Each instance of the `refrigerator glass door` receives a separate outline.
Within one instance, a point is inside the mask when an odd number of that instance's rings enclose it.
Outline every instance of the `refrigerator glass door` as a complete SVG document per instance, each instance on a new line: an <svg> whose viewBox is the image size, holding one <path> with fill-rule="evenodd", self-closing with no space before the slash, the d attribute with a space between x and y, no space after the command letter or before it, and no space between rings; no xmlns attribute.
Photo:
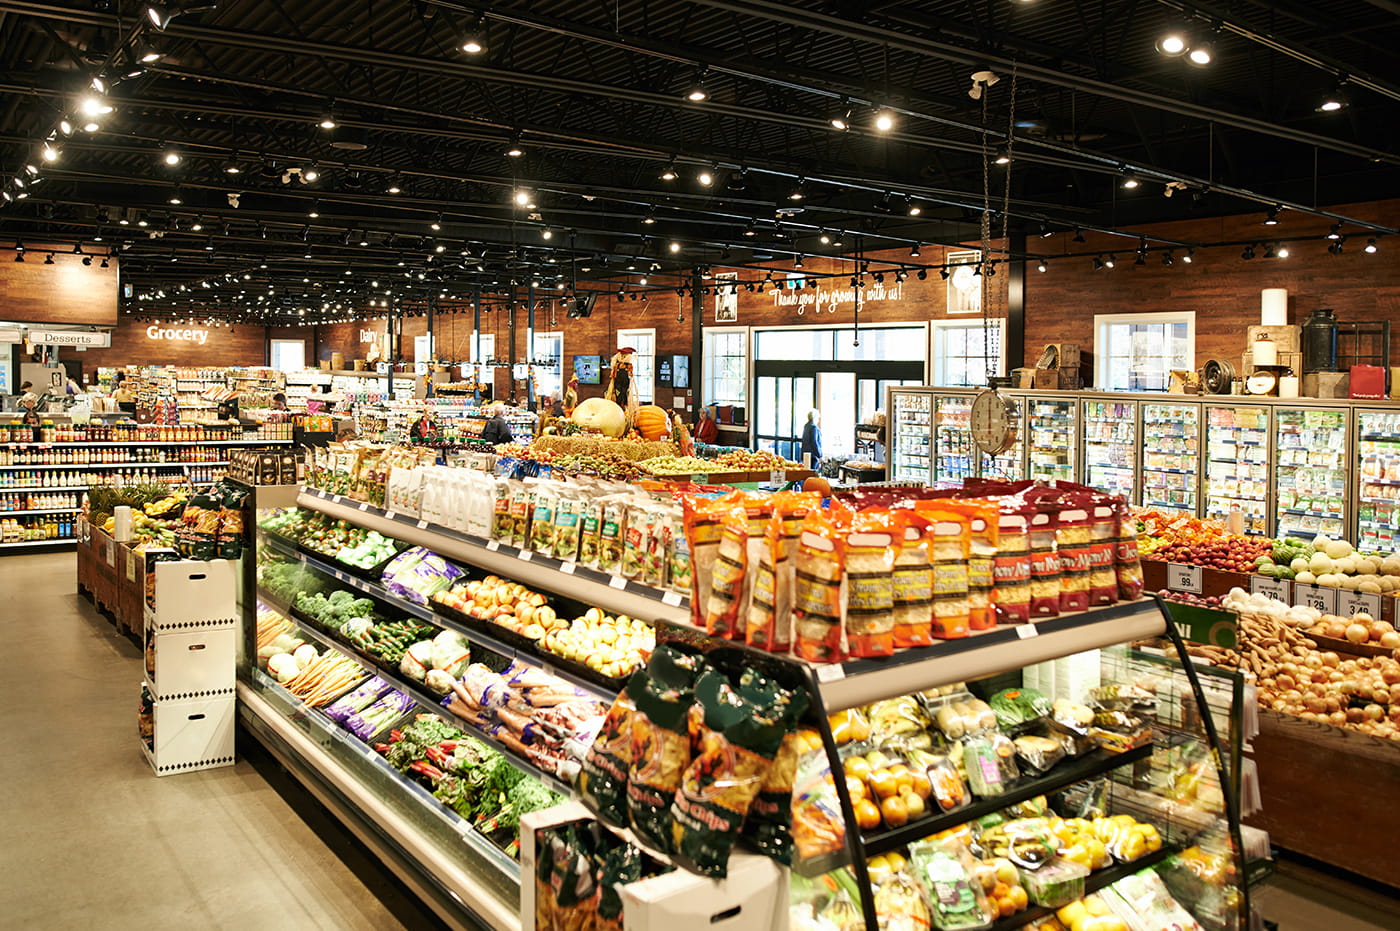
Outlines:
<svg viewBox="0 0 1400 931"><path fill-rule="evenodd" d="M1355 544L1358 549L1394 552L1400 548L1400 412L1357 411L1358 445L1357 537Z"/></svg>
<svg viewBox="0 0 1400 931"><path fill-rule="evenodd" d="M1274 535L1279 538L1289 535L1310 539L1320 533L1335 539L1343 538L1348 526L1346 508L1349 479L1347 465L1349 457L1347 411L1338 409L1275 408L1275 480L1277 521Z"/></svg>
<svg viewBox="0 0 1400 931"><path fill-rule="evenodd" d="M1163 403L1144 403L1142 421L1143 451L1141 504L1145 507L1174 510L1196 515L1198 507L1197 495L1200 442L1200 406L1195 404Z"/></svg>
<svg viewBox="0 0 1400 931"><path fill-rule="evenodd" d="M931 480L931 412L932 394L920 392L893 391L890 415L889 477L894 480L927 483Z"/></svg>
<svg viewBox="0 0 1400 931"><path fill-rule="evenodd" d="M1098 489L1122 496L1129 502L1137 500L1135 469L1137 457L1137 402L1118 400L1085 400L1083 404L1083 451L1085 484Z"/></svg>
<svg viewBox="0 0 1400 931"><path fill-rule="evenodd" d="M1074 400L1066 398L1030 398L1028 409L1029 467L1028 477L1032 479L1073 481L1074 477L1075 449L1077 434L1075 419L1077 405Z"/></svg>
<svg viewBox="0 0 1400 931"><path fill-rule="evenodd" d="M1024 418L1025 409L1024 398L1007 398L1013 408L1017 430L1015 442L1011 448L997 457L982 454L982 476L986 478L1013 481L1024 478L1024 445L1026 426Z"/></svg>
<svg viewBox="0 0 1400 931"><path fill-rule="evenodd" d="M936 414L935 445L936 454L935 481L941 482L960 483L965 479L972 476L976 450L971 438L970 425L971 395L945 396L936 398Z"/></svg>
<svg viewBox="0 0 1400 931"><path fill-rule="evenodd" d="M1243 515L1245 532L1251 534L1268 534L1269 450L1269 409L1265 407L1234 406L1229 404L1209 404L1207 408L1205 502L1205 517L1227 520L1232 509L1237 507Z"/></svg>

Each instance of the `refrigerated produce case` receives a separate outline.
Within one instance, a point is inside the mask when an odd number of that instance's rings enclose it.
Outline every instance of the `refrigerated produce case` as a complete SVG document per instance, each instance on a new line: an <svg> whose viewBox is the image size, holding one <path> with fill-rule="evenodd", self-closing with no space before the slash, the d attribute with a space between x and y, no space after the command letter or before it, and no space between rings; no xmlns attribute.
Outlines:
<svg viewBox="0 0 1400 931"><path fill-rule="evenodd" d="M1200 452L1200 405L1186 402L1158 403L1144 402L1142 406L1142 470L1140 502L1143 506L1182 511L1193 515L1197 512Z"/></svg>
<svg viewBox="0 0 1400 931"><path fill-rule="evenodd" d="M888 405L889 418L888 476L893 481L930 482L933 477L932 452L933 448L932 421L934 394L928 389L908 390L891 388Z"/></svg>
<svg viewBox="0 0 1400 931"><path fill-rule="evenodd" d="M965 479L973 476L977 453L969 428L971 404L971 396L936 397L936 413L934 439L935 460L933 481L960 483Z"/></svg>
<svg viewBox="0 0 1400 931"><path fill-rule="evenodd" d="M1348 416L1345 410L1277 407L1274 411L1275 441L1274 445L1276 518L1274 536L1281 537L1289 535L1311 537L1321 533L1336 539L1343 535L1348 525L1346 503L1348 492Z"/></svg>
<svg viewBox="0 0 1400 931"><path fill-rule="evenodd" d="M1267 534L1269 524L1268 491L1270 483L1269 431L1270 409L1260 406L1241 406L1237 404L1208 406L1206 429L1207 464L1204 479L1205 517L1228 520L1231 510L1237 510L1242 514L1244 532L1252 534Z"/></svg>
<svg viewBox="0 0 1400 931"><path fill-rule="evenodd" d="M1084 400L1082 406L1084 447L1082 457L1085 483L1133 501L1137 501L1138 417L1138 403L1134 401L1112 400Z"/></svg>
<svg viewBox="0 0 1400 931"><path fill-rule="evenodd" d="M1357 457L1357 492L1356 505L1358 532L1356 546L1394 551L1400 543L1400 412L1369 410L1357 410L1356 415Z"/></svg>
<svg viewBox="0 0 1400 931"><path fill-rule="evenodd" d="M1077 464L1078 432L1076 418L1079 405L1074 399L1061 397L1032 397L1028 399L1027 420L1028 462L1027 477L1032 479L1071 481L1077 479Z"/></svg>

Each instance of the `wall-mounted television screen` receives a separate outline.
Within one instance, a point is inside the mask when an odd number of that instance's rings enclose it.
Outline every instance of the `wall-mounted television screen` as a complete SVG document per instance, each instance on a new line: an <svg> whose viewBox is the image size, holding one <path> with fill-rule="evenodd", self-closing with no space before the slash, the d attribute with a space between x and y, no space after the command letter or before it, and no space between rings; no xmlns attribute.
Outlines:
<svg viewBox="0 0 1400 931"><path fill-rule="evenodd" d="M573 371L580 384L597 385L601 384L601 374L602 364L601 355L573 355Z"/></svg>
<svg viewBox="0 0 1400 931"><path fill-rule="evenodd" d="M671 386L678 389L689 389L689 355L674 355L673 360Z"/></svg>

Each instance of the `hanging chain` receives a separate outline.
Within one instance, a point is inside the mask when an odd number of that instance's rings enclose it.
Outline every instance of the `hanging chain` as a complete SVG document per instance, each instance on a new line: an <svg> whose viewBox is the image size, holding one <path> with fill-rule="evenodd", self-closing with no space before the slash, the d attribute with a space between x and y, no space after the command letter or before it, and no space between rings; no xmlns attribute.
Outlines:
<svg viewBox="0 0 1400 931"><path fill-rule="evenodd" d="M980 289L984 343L983 348L987 385L991 385L997 366L991 351L992 341L992 313L1003 290L1003 285L994 282L996 261L989 258L992 247L992 224L990 166L994 158L987 134L991 88L986 86L983 91L981 101L983 136L983 157L982 162L983 198L980 228L981 240ZM1011 184L1018 74L1013 64L1011 83L1006 149L1007 162L1002 195L1000 240L1009 247L1009 208L1011 193ZM1009 276L1003 276L1005 287L1009 287ZM1006 260L1009 266L1009 250Z"/></svg>

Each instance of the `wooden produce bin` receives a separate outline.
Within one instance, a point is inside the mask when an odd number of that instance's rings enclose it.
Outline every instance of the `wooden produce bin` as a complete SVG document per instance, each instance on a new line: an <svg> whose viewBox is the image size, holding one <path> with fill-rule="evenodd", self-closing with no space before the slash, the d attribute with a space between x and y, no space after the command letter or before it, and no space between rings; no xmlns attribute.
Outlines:
<svg viewBox="0 0 1400 931"><path fill-rule="evenodd" d="M1235 587L1243 588L1247 593L1250 589L1250 574L1226 571L1204 567L1200 568L1201 583L1199 591L1192 591L1190 587L1179 584L1169 577L1169 566L1174 565L1160 560L1143 557L1142 562L1145 592L1154 592L1164 589L1206 596L1223 596Z"/></svg>
<svg viewBox="0 0 1400 931"><path fill-rule="evenodd" d="M1400 807L1394 803L1395 786L1400 785L1400 747L1390 741L1288 715L1260 709L1260 732L1253 740L1253 757L1258 767L1262 809L1245 822L1268 831L1273 844L1400 889L1400 860L1395 857L1394 839L1400 835Z"/></svg>

